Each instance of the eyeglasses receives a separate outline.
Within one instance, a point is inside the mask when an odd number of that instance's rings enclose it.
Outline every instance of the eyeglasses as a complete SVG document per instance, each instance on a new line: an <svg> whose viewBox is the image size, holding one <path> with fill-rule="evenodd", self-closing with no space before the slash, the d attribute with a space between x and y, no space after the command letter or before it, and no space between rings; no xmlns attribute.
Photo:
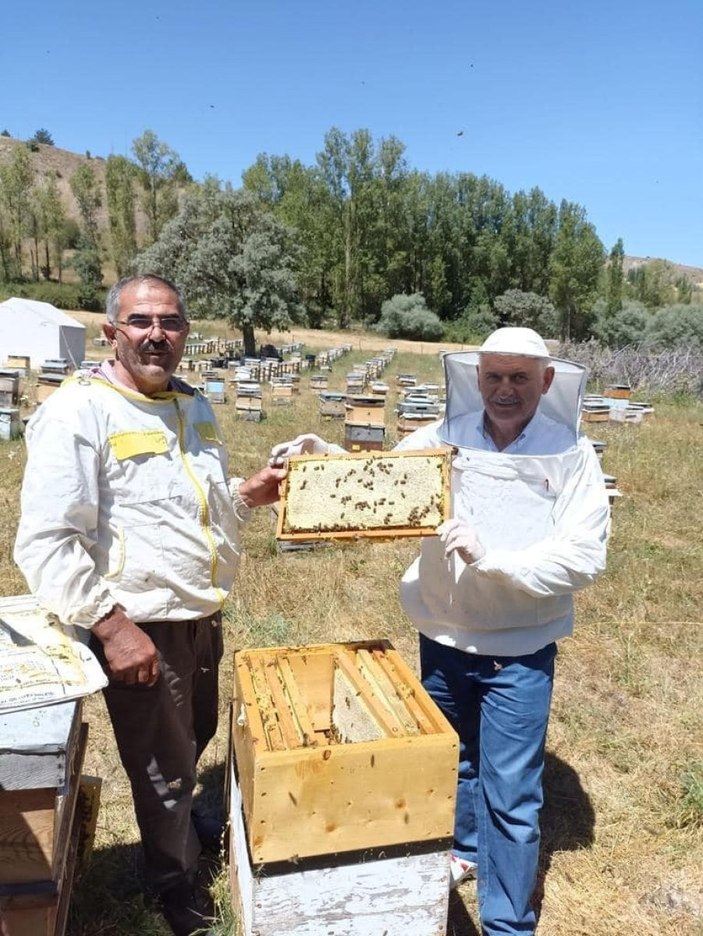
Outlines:
<svg viewBox="0 0 703 936"><path fill-rule="evenodd" d="M116 321L114 324L128 327L138 331L146 332L158 327L164 332L179 333L185 330L188 325L187 320L177 315L168 315L164 317L135 314L130 316L124 321Z"/></svg>

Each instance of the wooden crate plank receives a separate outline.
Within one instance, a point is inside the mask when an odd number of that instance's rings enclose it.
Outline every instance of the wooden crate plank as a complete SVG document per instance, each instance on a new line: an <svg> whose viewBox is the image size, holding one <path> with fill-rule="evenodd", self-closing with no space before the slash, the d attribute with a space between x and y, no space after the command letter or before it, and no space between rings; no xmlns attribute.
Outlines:
<svg viewBox="0 0 703 936"><path fill-rule="evenodd" d="M330 645L305 648L300 652L288 654L287 659L297 686L304 695L313 730L317 733L329 731L331 727L332 691L334 664L334 648Z"/></svg>
<svg viewBox="0 0 703 936"><path fill-rule="evenodd" d="M336 855L327 862L300 862L293 867L252 866L248 852L246 830L242 817L241 798L233 777L230 798L231 833L230 844L230 882L233 904L238 913L241 936L354 936L446 936L449 893L449 842L435 841L420 849L403 849L403 854L389 855L383 852L345 857Z"/></svg>
<svg viewBox="0 0 703 936"><path fill-rule="evenodd" d="M56 790L51 788L33 790L5 791L0 794L0 883L5 884L51 879L54 859L56 809Z"/></svg>
<svg viewBox="0 0 703 936"><path fill-rule="evenodd" d="M267 862L440 837L452 833L459 740L447 722L430 723L433 732L410 733L392 716L380 695L359 672L353 660L362 650L371 653L379 684L390 690L398 676L394 667L384 672L371 651L394 652L387 642L372 641L301 648L271 648L239 652L235 658L234 718L232 724L233 745L254 861ZM329 744L270 751L266 746L249 665L257 656L260 664L285 661L283 668L300 695L301 702L286 699L291 711L309 712L310 731L327 733ZM432 707L433 703L414 674L408 672L409 691ZM334 725L342 724L339 731L330 730L334 710ZM315 700L311 708L307 705L311 689ZM241 673L250 681L245 693ZM265 706L272 704L268 685ZM249 711L256 717L249 723Z"/></svg>
<svg viewBox="0 0 703 936"><path fill-rule="evenodd" d="M65 783L67 775L67 756L74 750L80 728L82 706L81 699L30 710L4 713L0 717L0 791L49 787L59 788Z"/></svg>
<svg viewBox="0 0 703 936"><path fill-rule="evenodd" d="M440 734L409 738L389 739L270 753L256 766L251 810L247 810L247 825L253 862L267 862L446 837L453 833L458 757L458 740L451 745Z"/></svg>

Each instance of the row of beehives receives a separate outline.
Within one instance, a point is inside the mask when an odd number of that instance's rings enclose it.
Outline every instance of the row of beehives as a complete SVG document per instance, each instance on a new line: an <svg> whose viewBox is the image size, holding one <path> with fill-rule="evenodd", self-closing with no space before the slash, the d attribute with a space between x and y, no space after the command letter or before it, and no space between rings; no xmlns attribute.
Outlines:
<svg viewBox="0 0 703 936"><path fill-rule="evenodd" d="M22 431L22 422L19 406L28 402L28 386L21 384L32 374L29 370L29 357L26 358L27 367L8 368L0 369L0 439L9 440L18 438ZM70 371L68 363L65 359L45 360L36 378L35 403L39 405L58 388ZM19 356L14 356L13 360L17 360Z"/></svg>
<svg viewBox="0 0 703 936"><path fill-rule="evenodd" d="M647 417L654 413L654 407L646 402L638 402L631 399L632 391L628 384L617 384L607 387L602 395L596 394L587 394L584 398L581 413L581 421L585 423L610 422L618 424L628 423L633 424L639 424Z"/></svg>
<svg viewBox="0 0 703 936"><path fill-rule="evenodd" d="M388 387L379 380L385 369L394 358L397 350L393 347L389 347L378 355L362 363L354 365L351 372L346 375L346 389L348 394L362 394L369 385L375 385L380 392L384 386L387 393Z"/></svg>
<svg viewBox="0 0 703 936"><path fill-rule="evenodd" d="M291 403L300 390L300 371L308 369L318 360L323 360L327 366L352 349L350 344L308 356L304 359L297 354L288 361L279 361L275 359L244 359L244 363L231 366L227 384L234 393L235 401L235 411L244 418L253 421L259 421L264 417L262 382L270 384L272 405L283 405ZM218 375L216 371L204 371L203 376L203 390L211 401L217 403L226 403L226 382L223 375ZM294 352L302 345L290 345Z"/></svg>

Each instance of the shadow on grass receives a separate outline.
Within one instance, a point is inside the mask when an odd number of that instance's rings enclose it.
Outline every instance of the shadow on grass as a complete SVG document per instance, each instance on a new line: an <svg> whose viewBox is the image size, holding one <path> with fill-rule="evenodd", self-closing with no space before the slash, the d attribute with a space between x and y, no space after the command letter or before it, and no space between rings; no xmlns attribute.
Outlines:
<svg viewBox="0 0 703 936"><path fill-rule="evenodd" d="M74 884L65 936L174 936L158 911L144 894L143 867L141 845L134 843L99 848L94 851L87 866L77 876ZM199 789L194 799L194 806L200 814L220 819L224 816L223 799L223 787L225 764L208 766L199 773ZM211 880L215 873L216 858L204 854L199 872Z"/></svg>
<svg viewBox="0 0 703 936"><path fill-rule="evenodd" d="M544 896L545 880L550 868L553 855L558 852L587 848L593 843L595 815L590 799L582 787L577 773L569 764L552 754L547 753L545 761L544 784L544 803L540 822L542 835L538 879L532 902L539 919ZM462 886L459 892L453 892L450 897L448 936L479 936L480 931L471 919L469 911L478 922L478 912L476 904L475 883Z"/></svg>
<svg viewBox="0 0 703 936"><path fill-rule="evenodd" d="M447 927L447 936L480 936L480 931L472 920L460 894L456 891L451 891L449 898L449 903ZM475 882L464 886L475 888Z"/></svg>
<svg viewBox="0 0 703 936"><path fill-rule="evenodd" d="M553 754L547 753L545 761L544 784L544 803L540 821L542 834L539 875L533 901L538 917L542 907L545 880L550 868L553 855L557 852L576 850L590 847L594 839L595 812L589 797L582 787L578 774L570 765Z"/></svg>

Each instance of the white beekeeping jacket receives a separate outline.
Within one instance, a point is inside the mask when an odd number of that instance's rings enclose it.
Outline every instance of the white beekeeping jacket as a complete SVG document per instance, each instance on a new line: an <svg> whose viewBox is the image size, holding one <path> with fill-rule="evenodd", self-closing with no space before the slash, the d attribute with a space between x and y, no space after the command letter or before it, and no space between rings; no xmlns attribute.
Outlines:
<svg viewBox="0 0 703 936"><path fill-rule="evenodd" d="M586 379L585 368L566 361L554 360L555 377L527 431L525 454L488 451L475 444L477 426L483 425L483 404L478 387L476 351L444 355L448 407L443 421L413 433L400 442L399 449L419 449L445 444L456 448L452 466L452 515L471 525L487 552L479 561L467 566L457 555L445 559L443 546L437 537L424 538L419 558L409 567L401 583L401 604L412 621L428 637L469 652L494 655L521 655L530 653L571 632L573 625L573 592L589 584L605 568L605 552L609 526L609 506L599 462L589 440L579 437L578 420Z"/></svg>
<svg viewBox="0 0 703 936"><path fill-rule="evenodd" d="M150 398L98 377L80 377L66 381L36 412L27 427L28 460L22 490L22 511L14 555L34 595L65 622L88 628L119 603L134 621L183 620L206 616L219 610L233 583L241 552L239 528L248 515L237 494L240 479L227 479L227 455L210 404L202 395L174 381L175 388Z"/></svg>

